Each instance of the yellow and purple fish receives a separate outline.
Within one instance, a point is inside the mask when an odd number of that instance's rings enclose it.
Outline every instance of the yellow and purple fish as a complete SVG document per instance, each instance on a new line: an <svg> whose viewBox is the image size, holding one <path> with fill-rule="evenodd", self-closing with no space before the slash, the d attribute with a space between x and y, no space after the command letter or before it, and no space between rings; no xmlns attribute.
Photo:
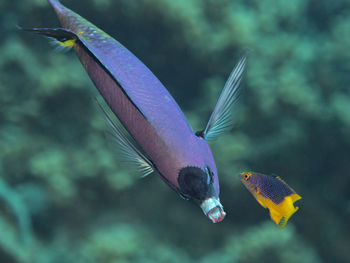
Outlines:
<svg viewBox="0 0 350 263"><path fill-rule="evenodd" d="M126 159L140 170L144 176L153 172L157 173L169 186L183 197L192 200L199 205L204 213L213 223L220 222L226 216L219 198L219 181L215 162L207 141L213 140L231 128L233 123L232 110L239 93L242 77L246 62L246 53L240 60L230 75L205 128L201 131L194 133L180 108L171 95L153 73L137 58L133 54L117 41L97 27L63 5L57 0L49 0L62 24L62 28L33 28L28 30L50 37L56 40L60 46L73 48L90 77L111 110L134 140L130 140L123 130L112 119L102 107L107 120L112 129L114 139Z"/></svg>
<svg viewBox="0 0 350 263"><path fill-rule="evenodd" d="M272 219L280 229L284 227L289 219L298 209L298 207L294 207L294 202L302 198L298 194L283 181L279 176L273 175L267 175L259 173L245 172L239 175L244 186L249 190L259 203L265 208L269 209L270 215Z"/></svg>

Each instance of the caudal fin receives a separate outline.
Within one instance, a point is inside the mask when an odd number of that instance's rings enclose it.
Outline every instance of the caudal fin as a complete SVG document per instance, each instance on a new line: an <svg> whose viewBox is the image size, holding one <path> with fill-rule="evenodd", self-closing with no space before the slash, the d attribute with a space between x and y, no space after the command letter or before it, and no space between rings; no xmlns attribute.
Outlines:
<svg viewBox="0 0 350 263"><path fill-rule="evenodd" d="M72 48L78 39L77 35L69 30L62 28L19 28L22 30L35 33L46 36L55 40L54 44L55 43L57 43L58 47L63 48Z"/></svg>

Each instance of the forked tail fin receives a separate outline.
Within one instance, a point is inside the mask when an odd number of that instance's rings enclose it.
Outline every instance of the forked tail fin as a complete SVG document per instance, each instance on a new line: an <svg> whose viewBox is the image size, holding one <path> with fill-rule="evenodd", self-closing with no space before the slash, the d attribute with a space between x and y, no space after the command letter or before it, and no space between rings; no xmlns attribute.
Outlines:
<svg viewBox="0 0 350 263"><path fill-rule="evenodd" d="M59 46L65 48L72 48L78 39L78 36L74 33L69 30L62 28L19 28L22 30L35 33L46 36L55 40L58 45Z"/></svg>

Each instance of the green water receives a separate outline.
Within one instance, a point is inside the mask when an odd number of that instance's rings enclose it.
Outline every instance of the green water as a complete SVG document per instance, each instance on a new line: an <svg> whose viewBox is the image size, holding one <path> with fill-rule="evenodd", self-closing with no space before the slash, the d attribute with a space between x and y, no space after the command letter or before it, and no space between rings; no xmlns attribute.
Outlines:
<svg viewBox="0 0 350 263"><path fill-rule="evenodd" d="M67 263L182 262L219 263L280 262L287 263L350 262L350 201L349 194L350 176L350 74L350 1L302 0L236 0L119 0L62 1L68 6L116 38L146 64L165 85L184 111L195 131L204 127L228 75L242 53L248 48L252 50L249 56L236 126L231 132L211 143L220 178L221 197L227 216L223 222L213 225L194 204L184 201L155 175L140 180L138 175L119 165L114 152L106 145L104 134L106 127L105 121L93 98L96 94L95 88L73 52L56 52L44 37L16 31L16 25L27 27L42 27L59 26L56 16L46 0L24 1L0 0L0 7L0 196L0 263ZM280 231L269 218L268 211L261 207L239 181L237 174L247 170L278 174L304 198L298 204L300 209Z"/></svg>

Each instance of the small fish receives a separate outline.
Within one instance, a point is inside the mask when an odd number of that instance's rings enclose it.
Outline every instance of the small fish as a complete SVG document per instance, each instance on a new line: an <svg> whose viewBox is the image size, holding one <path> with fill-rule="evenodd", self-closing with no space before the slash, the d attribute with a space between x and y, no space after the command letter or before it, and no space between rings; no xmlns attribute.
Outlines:
<svg viewBox="0 0 350 263"><path fill-rule="evenodd" d="M270 215L272 220L281 228L285 227L289 219L298 209L298 207L294 207L294 202L302 198L298 194L283 181L279 176L273 175L267 175L258 173L248 172L244 172L239 175L241 180L244 185L252 194L261 205L265 208L269 209Z"/></svg>
<svg viewBox="0 0 350 263"><path fill-rule="evenodd" d="M152 72L134 55L116 40L76 13L62 5L58 0L49 0L61 23L62 28L39 28L23 29L53 38L62 48L71 48L75 51L89 76L112 111L126 130L128 135L113 120L101 106L103 112L112 131L112 136L117 148L124 157L145 176L151 173L156 173L174 190L186 199L192 200L199 205L206 216L214 223L222 221L225 215L219 196L219 181L216 165L208 141L214 140L230 129L233 123L232 112L240 90L240 86L246 62L247 54L243 55L229 77L205 128L195 134L180 108L168 91Z"/></svg>

